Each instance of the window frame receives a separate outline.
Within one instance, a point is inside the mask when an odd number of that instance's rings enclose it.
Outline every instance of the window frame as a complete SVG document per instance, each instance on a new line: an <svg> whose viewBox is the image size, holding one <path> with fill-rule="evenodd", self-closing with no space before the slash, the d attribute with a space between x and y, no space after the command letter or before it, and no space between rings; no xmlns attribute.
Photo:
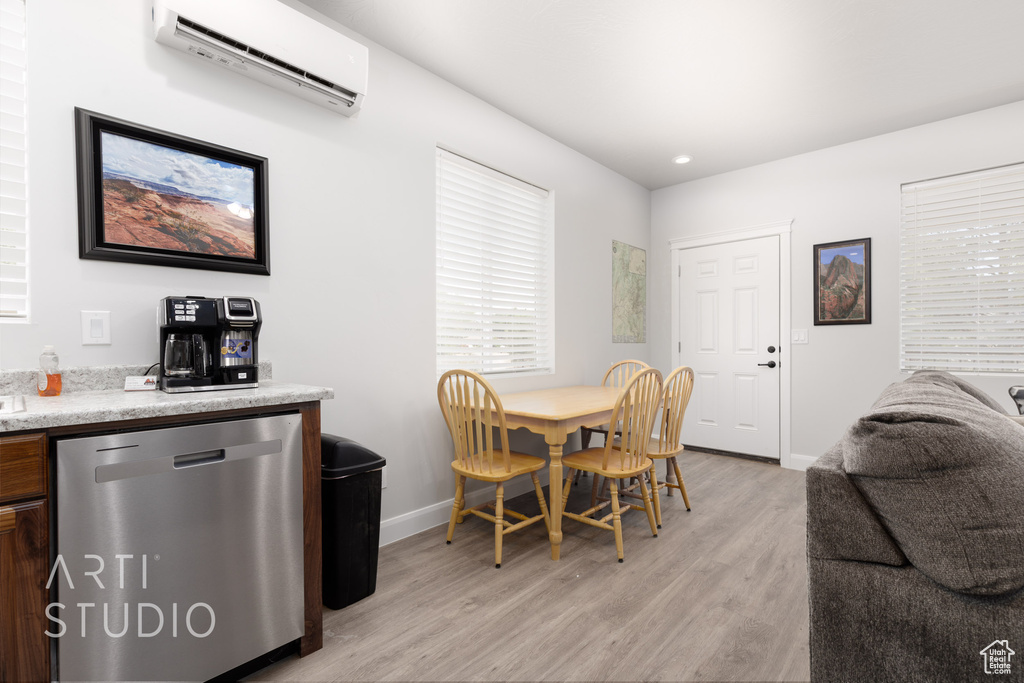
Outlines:
<svg viewBox="0 0 1024 683"><path fill-rule="evenodd" d="M0 324L30 322L30 283L28 198L27 44L27 3L23 0L0 0L0 14L3 18L3 31L0 37L0 77L2 84L0 91L0 107L4 113L0 147L0 175L2 179L0 190Z"/></svg>
<svg viewBox="0 0 1024 683"><path fill-rule="evenodd" d="M901 373L929 369L969 375L1004 376L1024 372L1024 162L901 185L899 245L899 361Z"/></svg>
<svg viewBox="0 0 1024 683"><path fill-rule="evenodd" d="M435 343L437 376L453 368L472 370L490 378L554 374L555 370L554 196L550 191L438 146L436 150L435 237ZM507 325L501 338L495 325Z"/></svg>

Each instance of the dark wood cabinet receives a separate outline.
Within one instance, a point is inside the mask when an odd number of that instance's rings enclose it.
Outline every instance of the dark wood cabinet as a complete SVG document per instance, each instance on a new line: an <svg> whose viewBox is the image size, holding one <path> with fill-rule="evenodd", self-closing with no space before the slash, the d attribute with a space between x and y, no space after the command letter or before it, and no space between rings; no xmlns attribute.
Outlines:
<svg viewBox="0 0 1024 683"><path fill-rule="evenodd" d="M0 504L21 500L46 498L47 473L46 438L45 433L33 433L14 436L0 436Z"/></svg>
<svg viewBox="0 0 1024 683"><path fill-rule="evenodd" d="M44 635L47 628L45 613L48 596L46 588L49 553L47 483L47 459L45 433L0 437L0 681L49 681L49 639Z"/></svg>

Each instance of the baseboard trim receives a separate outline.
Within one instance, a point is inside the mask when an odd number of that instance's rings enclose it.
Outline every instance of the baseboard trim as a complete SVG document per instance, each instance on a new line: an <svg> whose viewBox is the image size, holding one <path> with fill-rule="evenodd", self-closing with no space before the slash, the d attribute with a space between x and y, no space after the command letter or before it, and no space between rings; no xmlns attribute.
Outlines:
<svg viewBox="0 0 1024 683"><path fill-rule="evenodd" d="M448 524L454 500L453 498L381 521L380 529L380 546L384 546L435 527ZM494 485L488 484L480 488L466 492L466 506L473 507L494 499ZM533 491L532 481L527 478L521 478L505 486L505 500ZM539 474L542 485L546 485L546 471Z"/></svg>
<svg viewBox="0 0 1024 683"><path fill-rule="evenodd" d="M795 470L804 471L817 460L817 456L810 456L793 453L790 456L787 468Z"/></svg>
<svg viewBox="0 0 1024 683"><path fill-rule="evenodd" d="M684 444L684 449L691 451L738 458L757 461L772 464L780 464L780 459L771 457L748 454L724 450L703 447Z"/></svg>

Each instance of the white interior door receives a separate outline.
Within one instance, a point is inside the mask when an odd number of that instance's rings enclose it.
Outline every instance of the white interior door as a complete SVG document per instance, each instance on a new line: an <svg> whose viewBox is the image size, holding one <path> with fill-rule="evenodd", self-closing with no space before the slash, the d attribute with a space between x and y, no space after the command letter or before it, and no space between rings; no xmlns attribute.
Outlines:
<svg viewBox="0 0 1024 683"><path fill-rule="evenodd" d="M693 368L695 375L694 391L686 413L683 430L683 443L714 449L779 459L780 451L780 251L778 235L741 241L679 250L679 361Z"/></svg>

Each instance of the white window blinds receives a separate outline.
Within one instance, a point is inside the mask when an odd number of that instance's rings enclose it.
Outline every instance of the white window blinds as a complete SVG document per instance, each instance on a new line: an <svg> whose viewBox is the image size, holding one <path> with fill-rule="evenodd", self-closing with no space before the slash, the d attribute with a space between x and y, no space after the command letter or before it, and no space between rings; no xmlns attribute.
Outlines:
<svg viewBox="0 0 1024 683"><path fill-rule="evenodd" d="M0 0L0 318L27 318L28 312L27 247L26 106L25 77L26 72L25 45L25 0Z"/></svg>
<svg viewBox="0 0 1024 683"><path fill-rule="evenodd" d="M554 372L553 283L553 227L549 192L438 148L436 174L436 335L438 375L456 367L490 375Z"/></svg>
<svg viewBox="0 0 1024 683"><path fill-rule="evenodd" d="M1004 167L911 184L903 185L900 254L901 370L935 369L970 373L1024 373L1024 163Z"/></svg>

